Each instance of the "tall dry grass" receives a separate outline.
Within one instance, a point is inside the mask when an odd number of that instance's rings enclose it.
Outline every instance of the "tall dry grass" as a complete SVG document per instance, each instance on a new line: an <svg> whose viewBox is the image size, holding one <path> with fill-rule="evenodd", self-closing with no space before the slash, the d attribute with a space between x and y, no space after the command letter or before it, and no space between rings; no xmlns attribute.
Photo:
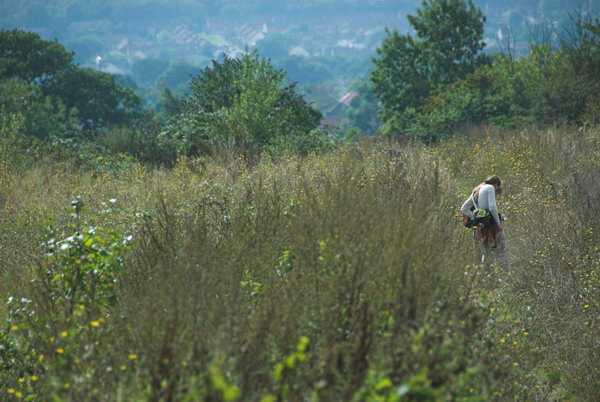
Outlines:
<svg viewBox="0 0 600 402"><path fill-rule="evenodd" d="M436 147L373 140L325 154L248 163L242 159L226 162L181 160L173 170L146 169L138 165L116 176L48 167L5 174L3 224L0 229L1 297L30 297L37 310L49 313L48 333L37 336L12 320L3 327L3 335L17 343L27 340L37 359L26 359L17 346L0 369L1 392L56 396L69 400L272 400L527 399L595 399L598 386L598 221L599 130L562 128L505 132L478 127ZM49 225L57 236L71 234L73 219L65 211L66 203L79 194L86 205L82 217L86 224L110 227L124 235L134 234L131 250L125 255L125 273L119 278L117 302L106 308L84 307L77 319L46 300L41 269L51 265L40 244ZM489 275L472 263L470 233L459 225L458 209L472 187L493 172L505 180L505 192L498 202L509 219L505 225L511 258L510 267L495 267ZM103 215L103 203L115 198L118 207Z"/></svg>

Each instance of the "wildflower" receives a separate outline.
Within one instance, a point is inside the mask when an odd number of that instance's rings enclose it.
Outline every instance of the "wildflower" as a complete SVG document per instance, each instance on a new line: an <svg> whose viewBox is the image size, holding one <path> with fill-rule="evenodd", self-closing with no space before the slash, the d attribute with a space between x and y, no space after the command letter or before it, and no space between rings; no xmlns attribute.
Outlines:
<svg viewBox="0 0 600 402"><path fill-rule="evenodd" d="M63 348L59 348L55 350L57 351L56 352L59 354L63 354L65 352Z"/></svg>
<svg viewBox="0 0 600 402"><path fill-rule="evenodd" d="M30 375L30 380L34 382L38 380L39 379L36 375L32 375L31 377Z"/></svg>
<svg viewBox="0 0 600 402"><path fill-rule="evenodd" d="M12 388L9 388L7 391L7 393L12 394L16 393L14 392L16 391Z"/></svg>
<svg viewBox="0 0 600 402"><path fill-rule="evenodd" d="M66 331L62 331L64 332L61 332L60 336L63 338L68 336L68 332Z"/></svg>
<svg viewBox="0 0 600 402"><path fill-rule="evenodd" d="M518 368L519 364L518 362L514 362L513 364L516 368L517 366Z"/></svg>
<svg viewBox="0 0 600 402"><path fill-rule="evenodd" d="M505 343L506 339L505 341L505 338L500 338L499 342L501 343Z"/></svg>
<svg viewBox="0 0 600 402"><path fill-rule="evenodd" d="M12 325L11 328L12 331L18 331L19 329L20 328L16 325Z"/></svg>
<svg viewBox="0 0 600 402"><path fill-rule="evenodd" d="M38 359L40 362L43 361L45 356L43 355L45 354L40 354L38 358Z"/></svg>
<svg viewBox="0 0 600 402"><path fill-rule="evenodd" d="M16 393L15 391L15 396L18 398L22 398L23 396L23 394L21 392L17 391Z"/></svg>
<svg viewBox="0 0 600 402"><path fill-rule="evenodd" d="M20 383L24 383L25 382L25 378L19 378L18 381Z"/></svg>
<svg viewBox="0 0 600 402"><path fill-rule="evenodd" d="M125 371L127 370L127 366L126 365L122 365L119 367L121 371Z"/></svg>
<svg viewBox="0 0 600 402"><path fill-rule="evenodd" d="M129 354L128 358L131 360L136 360L138 358L137 354L132 354L134 353L130 354Z"/></svg>
<svg viewBox="0 0 600 402"><path fill-rule="evenodd" d="M98 321L93 321L89 324L93 327L98 327L100 326L100 322Z"/></svg>

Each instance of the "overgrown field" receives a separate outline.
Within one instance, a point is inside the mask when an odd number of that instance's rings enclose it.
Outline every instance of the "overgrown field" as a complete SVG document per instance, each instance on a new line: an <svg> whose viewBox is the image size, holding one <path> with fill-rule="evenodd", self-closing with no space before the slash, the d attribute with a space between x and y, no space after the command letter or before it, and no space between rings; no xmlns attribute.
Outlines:
<svg viewBox="0 0 600 402"><path fill-rule="evenodd" d="M600 128L503 131L475 127L433 147L377 139L322 154L249 163L243 159L226 162L182 160L171 171L135 166L119 172L76 171L64 165L40 162L27 169L17 169L11 152L2 151L0 163L0 400L261 400L384 401L407 400L600 400ZM505 181L499 207L509 217L505 225L512 264L488 273L473 264L470 233L460 225L459 208L471 189L490 174L499 174Z"/></svg>

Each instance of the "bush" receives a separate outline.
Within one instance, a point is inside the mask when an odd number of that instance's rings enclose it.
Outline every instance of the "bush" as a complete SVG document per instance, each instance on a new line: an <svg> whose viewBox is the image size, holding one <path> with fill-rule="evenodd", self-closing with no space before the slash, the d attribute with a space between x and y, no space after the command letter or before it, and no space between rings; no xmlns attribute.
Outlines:
<svg viewBox="0 0 600 402"><path fill-rule="evenodd" d="M255 155L263 148L277 142L281 143L286 137L294 138L306 135L318 126L321 114L304 101L295 91L295 84L286 84L285 73L274 69L268 60L259 58L256 52L233 59L225 56L222 62L214 61L212 67L208 67L199 75L193 78L191 86L192 94L184 100L182 113L178 115L169 130L169 137L178 139L184 144L187 155L210 154L234 155L239 154Z"/></svg>

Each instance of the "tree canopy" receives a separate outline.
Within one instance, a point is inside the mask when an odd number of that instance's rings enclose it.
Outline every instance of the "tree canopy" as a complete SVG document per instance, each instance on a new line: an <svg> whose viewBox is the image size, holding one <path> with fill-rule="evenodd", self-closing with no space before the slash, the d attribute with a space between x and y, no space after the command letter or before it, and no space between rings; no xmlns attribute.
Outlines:
<svg viewBox="0 0 600 402"><path fill-rule="evenodd" d="M74 54L68 51L59 42L43 40L35 33L16 29L8 31L0 29L0 79L19 79L29 83L36 81L40 84L44 85L65 71L71 68Z"/></svg>
<svg viewBox="0 0 600 402"><path fill-rule="evenodd" d="M68 127L67 122L75 123L89 135L94 130L129 124L137 115L139 111L140 99L133 91L117 83L113 75L86 68L81 68L73 62L73 53L66 50L63 45L55 41L42 40L37 33L16 30L0 30L0 83L4 83L3 88L13 88L12 98L17 93L27 94L23 97L2 103L2 113L13 111L20 111L28 116L52 115L52 120L60 121L62 125L57 124L43 125L38 124L27 132L37 137L44 137L52 133L60 133L64 135L65 131L50 129L45 133L41 133L42 127ZM19 85L15 82L22 82L30 86Z"/></svg>
<svg viewBox="0 0 600 402"><path fill-rule="evenodd" d="M322 115L303 99L296 91L296 84L285 81L285 72L275 69L268 59L262 58L256 52L244 54L238 58L223 57L221 61L216 61L191 80L191 95L184 99L182 112L177 118L175 135L186 138L191 146L190 152L209 152L212 147L227 147L251 153L287 138L304 136L317 127Z"/></svg>
<svg viewBox="0 0 600 402"><path fill-rule="evenodd" d="M420 106L425 98L438 86L450 83L472 72L479 66L486 63L486 57L480 52L484 47L483 36L484 16L471 0L423 0L422 7L415 16L408 16L408 20L415 33L414 37L410 34L402 34L396 30L388 31L388 35L377 50L377 55L373 60L375 66L371 76L374 91L382 105L381 118L387 122L395 120L408 108Z"/></svg>

